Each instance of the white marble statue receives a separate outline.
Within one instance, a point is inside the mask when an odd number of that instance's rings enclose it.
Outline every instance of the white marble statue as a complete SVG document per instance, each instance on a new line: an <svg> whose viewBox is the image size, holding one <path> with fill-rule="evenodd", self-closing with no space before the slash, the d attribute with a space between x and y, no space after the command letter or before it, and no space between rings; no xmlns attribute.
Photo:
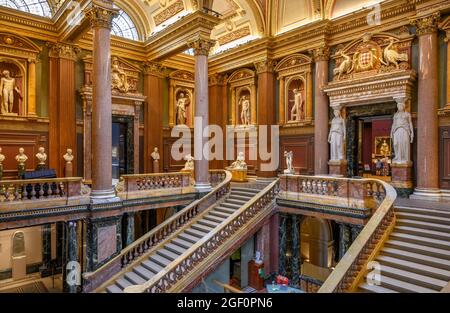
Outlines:
<svg viewBox="0 0 450 313"><path fill-rule="evenodd" d="M159 164L160 156L159 151L157 147L155 147L153 153L152 152L151 156L153 160L153 173L159 173Z"/></svg>
<svg viewBox="0 0 450 313"><path fill-rule="evenodd" d="M178 98L177 105L177 125L185 125L187 121L187 116L186 114L187 110L186 108L189 102L189 98L187 97L186 97L184 93L180 93L179 100Z"/></svg>
<svg viewBox="0 0 450 313"><path fill-rule="evenodd" d="M286 159L286 170L283 172L286 174L291 174L289 175L295 174L295 170L293 166L293 153L292 151L288 152L286 151L284 152L284 156Z"/></svg>
<svg viewBox="0 0 450 313"><path fill-rule="evenodd" d="M245 161L245 156L243 152L239 152L238 156L236 161L231 164L230 169L240 169L242 170L247 169L247 165Z"/></svg>
<svg viewBox="0 0 450 313"><path fill-rule="evenodd" d="M19 150L19 154L15 157L16 161L20 164L18 165L24 165L25 163L28 159L29 158L25 155L25 151L24 148L20 148Z"/></svg>
<svg viewBox="0 0 450 313"><path fill-rule="evenodd" d="M152 159L155 160L160 160L160 156L159 151L157 147L155 147L153 153L151 155Z"/></svg>
<svg viewBox="0 0 450 313"><path fill-rule="evenodd" d="M292 122L296 121L300 121L304 119L303 112L304 112L303 108L304 102L302 93L299 89L295 89L293 90L294 94L294 100L290 100L290 102L294 102L294 104L292 108L291 113L290 121Z"/></svg>
<svg viewBox="0 0 450 313"><path fill-rule="evenodd" d="M13 110L14 100L14 90L20 95L20 91L16 84L16 80L10 76L10 71L4 70L2 73L2 77L0 81L0 85L1 107L1 114L11 114Z"/></svg>
<svg viewBox="0 0 450 313"><path fill-rule="evenodd" d="M250 125L250 101L248 97L249 96L244 95L240 100L241 110L241 124L244 125Z"/></svg>
<svg viewBox="0 0 450 313"><path fill-rule="evenodd" d="M185 156L184 159L186 161L185 166L183 169L183 171L194 171L195 164L194 161L195 160L194 157L193 158L191 154L189 154Z"/></svg>
<svg viewBox="0 0 450 313"><path fill-rule="evenodd" d="M74 159L74 157L72 149L68 149L67 148L66 153L63 157L66 163L65 166L65 177L72 177L73 175L73 165L72 163Z"/></svg>
<svg viewBox="0 0 450 313"><path fill-rule="evenodd" d="M38 152L36 155L36 157L38 161L37 170L42 170L46 168L47 154L45 153L45 149L44 147L40 147L38 150Z"/></svg>
<svg viewBox="0 0 450 313"><path fill-rule="evenodd" d="M67 164L68 163L72 163L72 162L74 159L73 153L72 149L67 149L66 153L63 157Z"/></svg>
<svg viewBox="0 0 450 313"><path fill-rule="evenodd" d="M0 167L6 158L2 153L2 149L0 146Z"/></svg>
<svg viewBox="0 0 450 313"><path fill-rule="evenodd" d="M331 127L328 140L330 144L331 161L339 161L344 160L344 143L346 139L346 127L345 120L341 116L340 110L334 109L334 118L332 121Z"/></svg>
<svg viewBox="0 0 450 313"><path fill-rule="evenodd" d="M263 264L263 260L262 255L260 251L256 251L255 256L255 262L258 266L259 265Z"/></svg>
<svg viewBox="0 0 450 313"><path fill-rule="evenodd" d="M391 137L393 140L393 144L395 156L392 163L401 164L408 164L411 160L411 145L414 140L414 132L411 115L410 113L405 111L405 99L400 99L397 106L399 111L394 115L393 124L391 132Z"/></svg>

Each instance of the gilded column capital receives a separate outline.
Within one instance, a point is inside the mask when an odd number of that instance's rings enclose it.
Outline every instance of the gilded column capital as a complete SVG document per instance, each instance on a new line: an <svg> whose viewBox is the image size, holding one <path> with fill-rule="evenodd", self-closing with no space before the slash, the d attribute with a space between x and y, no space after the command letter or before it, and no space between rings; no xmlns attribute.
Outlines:
<svg viewBox="0 0 450 313"><path fill-rule="evenodd" d="M195 56L202 55L208 56L211 49L215 45L216 41L214 40L202 38L197 38L189 41L188 42L188 47L194 49L194 54Z"/></svg>
<svg viewBox="0 0 450 313"><path fill-rule="evenodd" d="M93 28L103 28L112 29L112 22L114 18L118 15L119 10L113 7L113 0L93 0L92 5L88 8L84 12L86 16L90 21Z"/></svg>
<svg viewBox="0 0 450 313"><path fill-rule="evenodd" d="M149 61L148 61L144 63L143 67L143 71L144 75L149 75L156 76L162 78L166 76L166 67L164 67L161 63Z"/></svg>
<svg viewBox="0 0 450 313"><path fill-rule="evenodd" d="M82 50L76 46L68 44L62 43L57 43L55 44L51 43L46 44L49 48L49 57L54 58L60 58L67 59L75 61L77 58L77 54Z"/></svg>
<svg viewBox="0 0 450 313"><path fill-rule="evenodd" d="M416 27L417 31L417 35L420 36L429 34L436 33L438 29L438 23L440 19L440 12L437 12L432 14L422 17L413 18L410 22L412 25Z"/></svg>
<svg viewBox="0 0 450 313"><path fill-rule="evenodd" d="M322 45L312 50L311 49L311 53L315 62L320 61L328 61L330 57L330 51L329 47L325 44Z"/></svg>
<svg viewBox="0 0 450 313"><path fill-rule="evenodd" d="M210 76L209 77L209 85L212 86L218 85L222 85L226 84L226 80L227 76L223 74L222 74L217 73Z"/></svg>
<svg viewBox="0 0 450 313"><path fill-rule="evenodd" d="M267 58L254 62L254 65L258 74L265 73L270 72L268 73L273 73L275 69L276 63L276 61L272 59L268 58Z"/></svg>

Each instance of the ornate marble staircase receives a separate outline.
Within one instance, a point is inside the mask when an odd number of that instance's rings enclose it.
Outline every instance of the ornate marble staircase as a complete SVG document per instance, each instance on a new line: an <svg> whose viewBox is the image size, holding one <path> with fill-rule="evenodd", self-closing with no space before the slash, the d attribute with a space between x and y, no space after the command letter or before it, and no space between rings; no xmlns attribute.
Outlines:
<svg viewBox="0 0 450 313"><path fill-rule="evenodd" d="M211 205L171 233L163 240L138 258L134 259L111 279L95 290L99 292L116 293L131 292L174 292L187 290L195 285L195 280L213 270L219 260L230 255L241 242L253 234L252 228L258 225L262 220L270 215L273 209L278 188L278 180L271 183L260 184L253 186L231 185L230 192L218 202Z"/></svg>
<svg viewBox="0 0 450 313"><path fill-rule="evenodd" d="M380 264L381 284L369 285L366 278L359 288L359 292L388 293L404 292L411 293L428 293L439 292L450 282L450 211L400 206L396 206L396 225L375 260Z"/></svg>

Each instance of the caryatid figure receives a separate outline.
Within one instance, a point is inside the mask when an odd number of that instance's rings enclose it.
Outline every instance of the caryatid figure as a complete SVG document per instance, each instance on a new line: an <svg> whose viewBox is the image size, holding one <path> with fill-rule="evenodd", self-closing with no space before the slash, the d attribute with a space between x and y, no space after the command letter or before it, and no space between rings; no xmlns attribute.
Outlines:
<svg viewBox="0 0 450 313"><path fill-rule="evenodd" d="M414 140L414 132L411 115L410 113L405 111L405 99L400 99L402 100L398 100L398 112L394 115L392 128L391 135L393 142L395 156L392 163L403 164L408 164L411 160L411 145Z"/></svg>
<svg viewBox="0 0 450 313"><path fill-rule="evenodd" d="M331 161L339 161L344 160L344 143L346 139L346 127L345 120L341 116L340 110L336 109L334 111L334 119L332 120L331 127L328 140L330 144Z"/></svg>

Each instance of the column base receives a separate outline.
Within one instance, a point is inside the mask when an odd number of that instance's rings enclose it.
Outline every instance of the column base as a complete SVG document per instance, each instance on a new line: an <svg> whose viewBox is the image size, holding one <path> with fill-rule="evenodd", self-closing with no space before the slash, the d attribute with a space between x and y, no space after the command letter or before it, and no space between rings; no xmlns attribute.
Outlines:
<svg viewBox="0 0 450 313"><path fill-rule="evenodd" d="M122 200L118 197L117 197L114 189L109 189L111 190L93 190L91 194L90 201L91 199L91 204L99 204L115 202L121 201Z"/></svg>
<svg viewBox="0 0 450 313"><path fill-rule="evenodd" d="M334 176L338 176L345 177L347 173L347 168L348 164L347 160L332 160L328 162L329 168L329 175Z"/></svg>
<svg viewBox="0 0 450 313"><path fill-rule="evenodd" d="M209 183L196 183L194 186L197 192L202 193L208 193L212 191L212 185Z"/></svg>
<svg viewBox="0 0 450 313"><path fill-rule="evenodd" d="M439 201L442 199L442 195L440 190L438 189L416 188L414 192L410 197L410 199L416 200L435 201Z"/></svg>
<svg viewBox="0 0 450 313"><path fill-rule="evenodd" d="M441 190L441 192L442 200L446 201L450 201L450 190Z"/></svg>

